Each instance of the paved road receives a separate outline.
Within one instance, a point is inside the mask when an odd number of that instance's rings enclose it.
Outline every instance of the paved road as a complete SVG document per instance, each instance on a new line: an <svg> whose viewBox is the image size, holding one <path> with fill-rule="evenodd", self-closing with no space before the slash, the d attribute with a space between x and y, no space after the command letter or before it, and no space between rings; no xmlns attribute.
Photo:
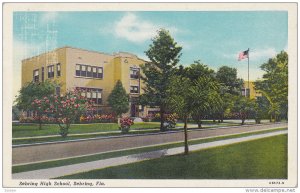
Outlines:
<svg viewBox="0 0 300 193"><path fill-rule="evenodd" d="M137 154L133 154L131 155L112 158L82 163L56 167L52 168L43 169L24 172L18 173L13 174L13 179L45 179L56 178L62 176L83 172L92 170L99 169L126 164L133 163L145 160L153 159L183 153L184 149L183 147L176 147L178 148L173 148L154 151ZM251 140L260 139L273 136L285 134L289 131L284 130L282 131L276 131L268 133L249 136L238 138L222 140L199 144L191 145L189 147L190 151L194 151L204 149L237 143L241 142L245 142Z"/></svg>
<svg viewBox="0 0 300 193"><path fill-rule="evenodd" d="M73 142L52 144L32 146L20 147L16 147L12 149L12 164L23 164L32 162L36 162L48 160L64 158L83 155L99 153L108 151L119 150L128 148L132 148L151 145L182 141L184 140L184 136L182 132L177 132L175 133L168 133L153 135L149 135L129 137L125 137L106 139L93 140ZM196 130L190 131L187 138L192 139L216 136L230 134L234 134L243 132L256 131L266 129L274 128L287 127L287 123L281 123L277 124L270 124L262 125L231 127L214 129Z"/></svg>

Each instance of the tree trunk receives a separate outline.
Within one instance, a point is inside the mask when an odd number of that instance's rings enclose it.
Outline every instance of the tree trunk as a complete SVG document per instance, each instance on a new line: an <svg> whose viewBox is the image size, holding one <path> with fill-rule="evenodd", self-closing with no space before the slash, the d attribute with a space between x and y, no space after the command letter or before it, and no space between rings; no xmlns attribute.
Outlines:
<svg viewBox="0 0 300 193"><path fill-rule="evenodd" d="M39 126L39 130L43 129L42 128L42 119L41 121L42 117L39 112L38 114L37 112Z"/></svg>
<svg viewBox="0 0 300 193"><path fill-rule="evenodd" d="M117 123L120 128L120 123L121 115L117 115Z"/></svg>
<svg viewBox="0 0 300 193"><path fill-rule="evenodd" d="M164 122L164 114L165 112L163 108L161 106L160 113L160 131L165 131Z"/></svg>
<svg viewBox="0 0 300 193"><path fill-rule="evenodd" d="M240 124L244 125L245 119L242 119L242 123Z"/></svg>
<svg viewBox="0 0 300 193"><path fill-rule="evenodd" d="M224 113L222 113L221 116L221 123L223 123L224 119Z"/></svg>
<svg viewBox="0 0 300 193"><path fill-rule="evenodd" d="M202 121L198 118L197 120L198 128L202 128Z"/></svg>
<svg viewBox="0 0 300 193"><path fill-rule="evenodd" d="M187 125L187 117L188 116L184 117L184 145L185 143L184 153L186 156L189 152L188 144L188 140Z"/></svg>
<svg viewBox="0 0 300 193"><path fill-rule="evenodd" d="M64 126L60 124L59 123L60 130L60 134L63 138L67 137L68 134L68 130L70 126L70 123L66 123L66 126Z"/></svg>
<svg viewBox="0 0 300 193"><path fill-rule="evenodd" d="M272 113L270 116L270 122L272 122Z"/></svg>
<svg viewBox="0 0 300 193"><path fill-rule="evenodd" d="M42 122L40 117L39 120L39 130L42 130Z"/></svg>

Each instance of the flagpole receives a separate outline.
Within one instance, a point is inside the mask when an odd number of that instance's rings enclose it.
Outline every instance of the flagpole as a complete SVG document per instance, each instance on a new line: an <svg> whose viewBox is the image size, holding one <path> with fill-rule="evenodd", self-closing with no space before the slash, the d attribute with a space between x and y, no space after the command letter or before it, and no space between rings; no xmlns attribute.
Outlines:
<svg viewBox="0 0 300 193"><path fill-rule="evenodd" d="M248 85L249 97L250 99L250 87L249 84L250 86L249 77L249 54L250 56L249 52L250 50L248 47Z"/></svg>

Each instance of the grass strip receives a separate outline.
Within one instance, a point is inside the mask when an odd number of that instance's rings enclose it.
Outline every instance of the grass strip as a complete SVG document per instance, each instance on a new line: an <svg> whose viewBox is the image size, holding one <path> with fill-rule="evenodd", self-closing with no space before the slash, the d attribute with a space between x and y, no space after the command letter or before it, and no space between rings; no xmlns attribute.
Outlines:
<svg viewBox="0 0 300 193"><path fill-rule="evenodd" d="M181 154L143 161L135 163L127 164L84 172L60 177L57 179L287 179L287 134L281 135L234 144L197 151L192 152L188 155Z"/></svg>
<svg viewBox="0 0 300 193"><path fill-rule="evenodd" d="M117 136L122 136L126 134L120 133L113 133L109 132L107 133L93 134L69 136L62 138L61 136L53 137L30 138L26 139L13 139L12 142L13 145L31 144L38 143L50 142L65 141L81 139L84 139L100 137ZM149 128L145 130L139 130L131 131L125 135L128 135L147 134L153 133L153 134L162 132L157 128L157 130L154 130L150 128ZM208 126L202 128L204 129L215 128L227 126L237 126L237 124L227 124L226 125L212 126ZM183 130L183 128L175 128L168 131L179 131ZM187 130L192 130L197 129L199 128L191 128Z"/></svg>
<svg viewBox="0 0 300 193"><path fill-rule="evenodd" d="M35 137L39 136L56 135L59 133L59 126L56 124L45 124L43 125L41 130L38 129L38 124L20 124L16 125L12 125L12 134L13 138L22 137ZM117 123L95 123L93 124L72 124L70 128L70 134L79 134L83 133L100 132L104 132L119 131L119 127ZM130 129L152 129L159 128L159 123L154 122L148 123L136 123L130 127L132 128Z"/></svg>
<svg viewBox="0 0 300 193"><path fill-rule="evenodd" d="M49 168L62 166L93 161L123 156L134 154L142 153L146 152L159 150L166 149L183 146L185 144L182 142L177 142L179 143L174 143L162 145L153 146L149 147L139 148L128 150L122 150L113 152L103 153L98 154L79 157L65 159L45 162L22 165L14 166L12 168L12 173L16 173L35 170ZM275 128L277 129L273 129L248 133L230 135L226 136L215 137L202 139L192 140L189 141L189 145L199 144L204 143L228 139L243 137L259 134L262 134L271 132L276 131L285 130L288 128Z"/></svg>

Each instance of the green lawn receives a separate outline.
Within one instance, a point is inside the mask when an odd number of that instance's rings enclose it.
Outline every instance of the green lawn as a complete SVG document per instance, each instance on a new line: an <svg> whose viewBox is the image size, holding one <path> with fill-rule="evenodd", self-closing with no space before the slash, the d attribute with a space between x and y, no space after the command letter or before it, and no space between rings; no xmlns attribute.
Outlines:
<svg viewBox="0 0 300 193"><path fill-rule="evenodd" d="M167 144L134 149L130 150L117 151L108 153L102 153L94 155L89 156L85 156L73 158L45 162L30 164L15 166L12 167L12 173L16 173L34 170L49 168L61 166L74 164L87 162L105 159L122 156L140 153L148 152L158 150L166 149L175 147L179 147L184 145L182 141L177 143ZM248 133L232 135L217 137L208 138L204 139L190 140L189 143L191 145L209 142L228 139L236 138L240 137L244 137L257 134L261 134L276 131L285 130L288 128L280 128L276 129L272 129L264 131L259 131Z"/></svg>
<svg viewBox="0 0 300 193"><path fill-rule="evenodd" d="M220 147L193 152L188 155L182 155L170 156L152 160L138 162L138 163L124 165L98 170L60 177L64 179L287 179L287 135L281 135L272 137Z"/></svg>
<svg viewBox="0 0 300 193"><path fill-rule="evenodd" d="M42 130L39 130L37 124L22 124L18 125L12 125L12 138L23 137L45 136L48 135L57 135L59 131L59 126L55 124L47 124L43 125ZM69 130L70 134L88 133L95 132L119 131L118 125L115 123L97 123L93 124L72 124ZM130 127L132 128L130 129L138 129L142 128L144 129L155 128L159 128L159 123L153 122L150 123L136 123Z"/></svg>

